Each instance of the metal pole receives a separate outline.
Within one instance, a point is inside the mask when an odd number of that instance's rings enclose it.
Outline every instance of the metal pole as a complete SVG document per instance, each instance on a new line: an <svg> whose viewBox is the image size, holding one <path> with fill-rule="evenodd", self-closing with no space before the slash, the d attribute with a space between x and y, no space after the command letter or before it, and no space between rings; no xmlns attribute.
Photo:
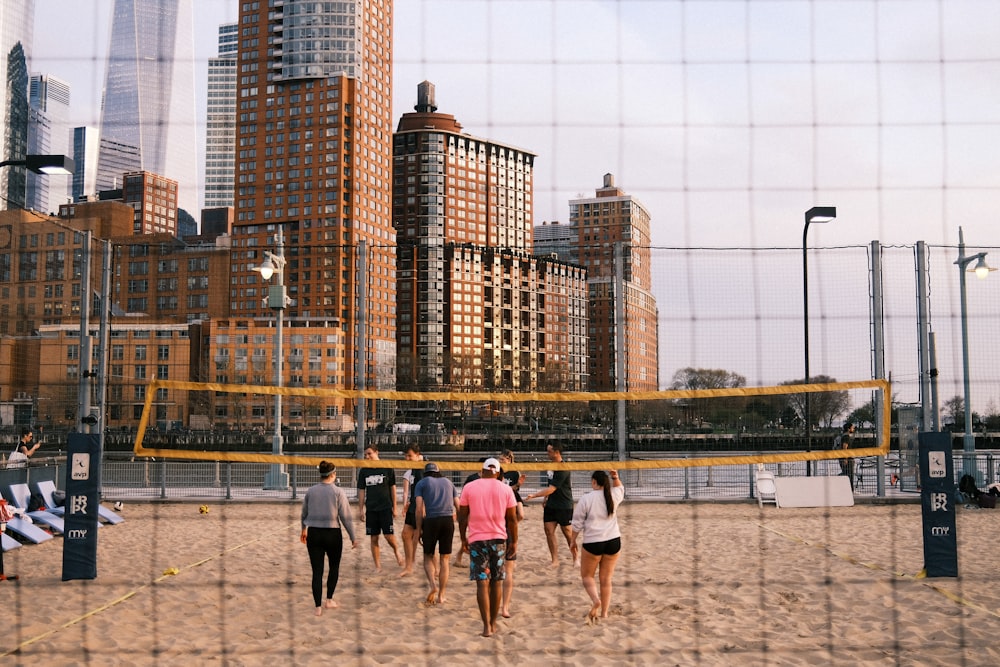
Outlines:
<svg viewBox="0 0 1000 667"><path fill-rule="evenodd" d="M804 384L809 384L810 380L809 320L807 242L808 229L811 221L807 214L803 231L802 246L803 288L804 364ZM806 452L811 452L810 394L806 393L804 397L804 412ZM812 476L812 461L806 461L806 476Z"/></svg>
<svg viewBox="0 0 1000 667"><path fill-rule="evenodd" d="M932 419L931 392L930 334L927 271L927 256L926 243L918 240L915 251L917 291L918 348L921 408L921 430L925 432L937 430L931 426Z"/></svg>
<svg viewBox="0 0 1000 667"><path fill-rule="evenodd" d="M104 240L100 242L102 247L102 275L100 303L101 307L99 324L97 386L99 450L103 456L105 448L105 435L108 415L107 402L107 390L108 380L107 376L110 327L111 299L112 264L112 247L110 241Z"/></svg>
<svg viewBox="0 0 1000 667"><path fill-rule="evenodd" d="M89 330L90 324L89 320L91 303L90 253L92 233L89 229L82 232L81 261L81 275L79 351L80 362L79 366L77 430L81 433L90 433L90 425L83 422L84 417L89 417L91 408L90 382L91 360L91 343Z"/></svg>
<svg viewBox="0 0 1000 667"><path fill-rule="evenodd" d="M964 474L972 474L973 457L975 450L975 439L972 428L972 413L970 397L969 349L967 311L966 276L966 265L974 258L966 258L963 232L960 226L959 231L959 260L955 263L959 265L960 281L960 308L963 372L965 431L963 439L963 468Z"/></svg>
<svg viewBox="0 0 1000 667"><path fill-rule="evenodd" d="M615 290L615 324L616 346L615 354L616 366L616 392L627 392L627 365L625 339L626 296L625 292L623 242L615 242L614 250ZM625 461L627 445L626 404L625 400L617 400L617 439L618 461Z"/></svg>
<svg viewBox="0 0 1000 667"><path fill-rule="evenodd" d="M367 256L366 243L365 239L359 239L357 248L358 258L357 319L355 349L356 353L356 386L359 391L364 391L366 387L367 353L367 321ZM356 402L356 442L358 459L363 457L365 447L366 415L366 400L360 397Z"/></svg>
<svg viewBox="0 0 1000 667"><path fill-rule="evenodd" d="M871 251L872 305L873 338L874 350L874 378L879 379L885 379L884 356L883 296L882 283L881 251L879 241L873 240L870 245ZM884 401L891 401L891 396L887 396L882 392L876 392L873 403L875 417L874 421L876 434L882 434L883 409ZM879 456L876 460L876 496L885 497L885 457Z"/></svg>
<svg viewBox="0 0 1000 667"><path fill-rule="evenodd" d="M275 386L279 388L283 387L283 312L286 302L283 275L285 261L283 250L283 236L280 227L275 236L276 249L275 258L275 283L269 291L268 305L276 312L276 330L274 349ZM274 399L274 433L272 443L272 454L280 456L283 452L282 415L282 394L276 393ZM283 490L288 488L288 476L283 464L272 464L265 482L265 489Z"/></svg>

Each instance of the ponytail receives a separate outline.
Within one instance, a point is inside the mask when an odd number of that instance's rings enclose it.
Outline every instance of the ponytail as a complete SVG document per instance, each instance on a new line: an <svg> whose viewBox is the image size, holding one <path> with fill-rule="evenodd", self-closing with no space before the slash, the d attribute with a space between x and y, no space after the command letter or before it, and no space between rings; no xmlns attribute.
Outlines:
<svg viewBox="0 0 1000 667"><path fill-rule="evenodd" d="M605 471L599 470L592 473L592 479L598 483L602 488L608 516L613 515L615 509L611 491L611 481L609 476Z"/></svg>

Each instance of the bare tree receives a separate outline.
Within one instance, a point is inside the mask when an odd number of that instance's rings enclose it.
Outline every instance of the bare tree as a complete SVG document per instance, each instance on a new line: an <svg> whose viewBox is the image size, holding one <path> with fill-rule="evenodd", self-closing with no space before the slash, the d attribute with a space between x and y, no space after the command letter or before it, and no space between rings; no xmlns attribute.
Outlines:
<svg viewBox="0 0 1000 667"><path fill-rule="evenodd" d="M837 390L835 391L819 392L810 394L810 426L818 424L830 429L834 420L847 412L850 408L851 402L849 392L845 390ZM788 404L800 420L804 422L805 412L805 394L788 394ZM810 377L810 384L823 384L837 382L835 378L823 375L819 375ZM784 385L806 384L804 379L797 379L780 383Z"/></svg>

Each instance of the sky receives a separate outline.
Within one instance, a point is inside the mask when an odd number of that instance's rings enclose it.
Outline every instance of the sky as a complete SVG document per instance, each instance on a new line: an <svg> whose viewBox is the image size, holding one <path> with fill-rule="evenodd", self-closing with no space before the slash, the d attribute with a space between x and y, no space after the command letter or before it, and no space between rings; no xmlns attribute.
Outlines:
<svg viewBox="0 0 1000 667"><path fill-rule="evenodd" d="M810 248L863 248L875 239L887 246L909 246L921 240L955 257L960 225L970 252L1000 247L1000 150L1000 1L976 0L396 0L394 20L394 123L415 104L417 84L425 79L435 83L439 112L454 114L466 132L535 152L535 222L568 220L568 200L592 195L606 172L650 210L653 246L685 248L801 248L804 211L817 204L837 206L837 220L809 228ZM97 124L112 0L38 0L32 69L56 75L72 83L73 112L81 124ZM203 117L206 62L216 52L218 24L238 18L237 0L195 0L196 102ZM823 344L838 289L837 269L820 256L811 260L810 283L820 291L813 304L820 329L816 366L835 365L836 352ZM956 274L945 257L937 273L937 313L947 313L941 352L953 372L959 361L954 333ZM667 375L685 365L716 367L691 325L685 332L661 331L661 338L690 340L662 367ZM994 290L970 294L970 311L997 313L1000 298ZM664 291L674 276L663 270L656 287L662 315L671 316L678 307ZM752 382L788 378L795 368L769 372L758 363L744 372ZM786 305L799 303L794 256L788 261ZM992 392L1000 375L1000 360L991 361ZM856 325L864 342L869 327L862 314ZM912 305L913 295L904 287L896 298ZM912 281L912 268L898 269Z"/></svg>

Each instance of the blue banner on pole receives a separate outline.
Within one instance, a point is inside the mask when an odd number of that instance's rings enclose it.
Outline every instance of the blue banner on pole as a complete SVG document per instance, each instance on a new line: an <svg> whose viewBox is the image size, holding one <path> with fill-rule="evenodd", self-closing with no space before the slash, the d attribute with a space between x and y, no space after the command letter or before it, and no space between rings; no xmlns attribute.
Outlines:
<svg viewBox="0 0 1000 667"><path fill-rule="evenodd" d="M954 467L951 433L921 432L919 436L920 470L919 482L921 493L925 573L929 577L958 577L958 572Z"/></svg>
<svg viewBox="0 0 1000 667"><path fill-rule="evenodd" d="M98 434L73 433L69 435L66 476L64 487L66 493L64 518L65 524L62 580L95 579L97 574L98 505L100 501L100 490L101 454Z"/></svg>

